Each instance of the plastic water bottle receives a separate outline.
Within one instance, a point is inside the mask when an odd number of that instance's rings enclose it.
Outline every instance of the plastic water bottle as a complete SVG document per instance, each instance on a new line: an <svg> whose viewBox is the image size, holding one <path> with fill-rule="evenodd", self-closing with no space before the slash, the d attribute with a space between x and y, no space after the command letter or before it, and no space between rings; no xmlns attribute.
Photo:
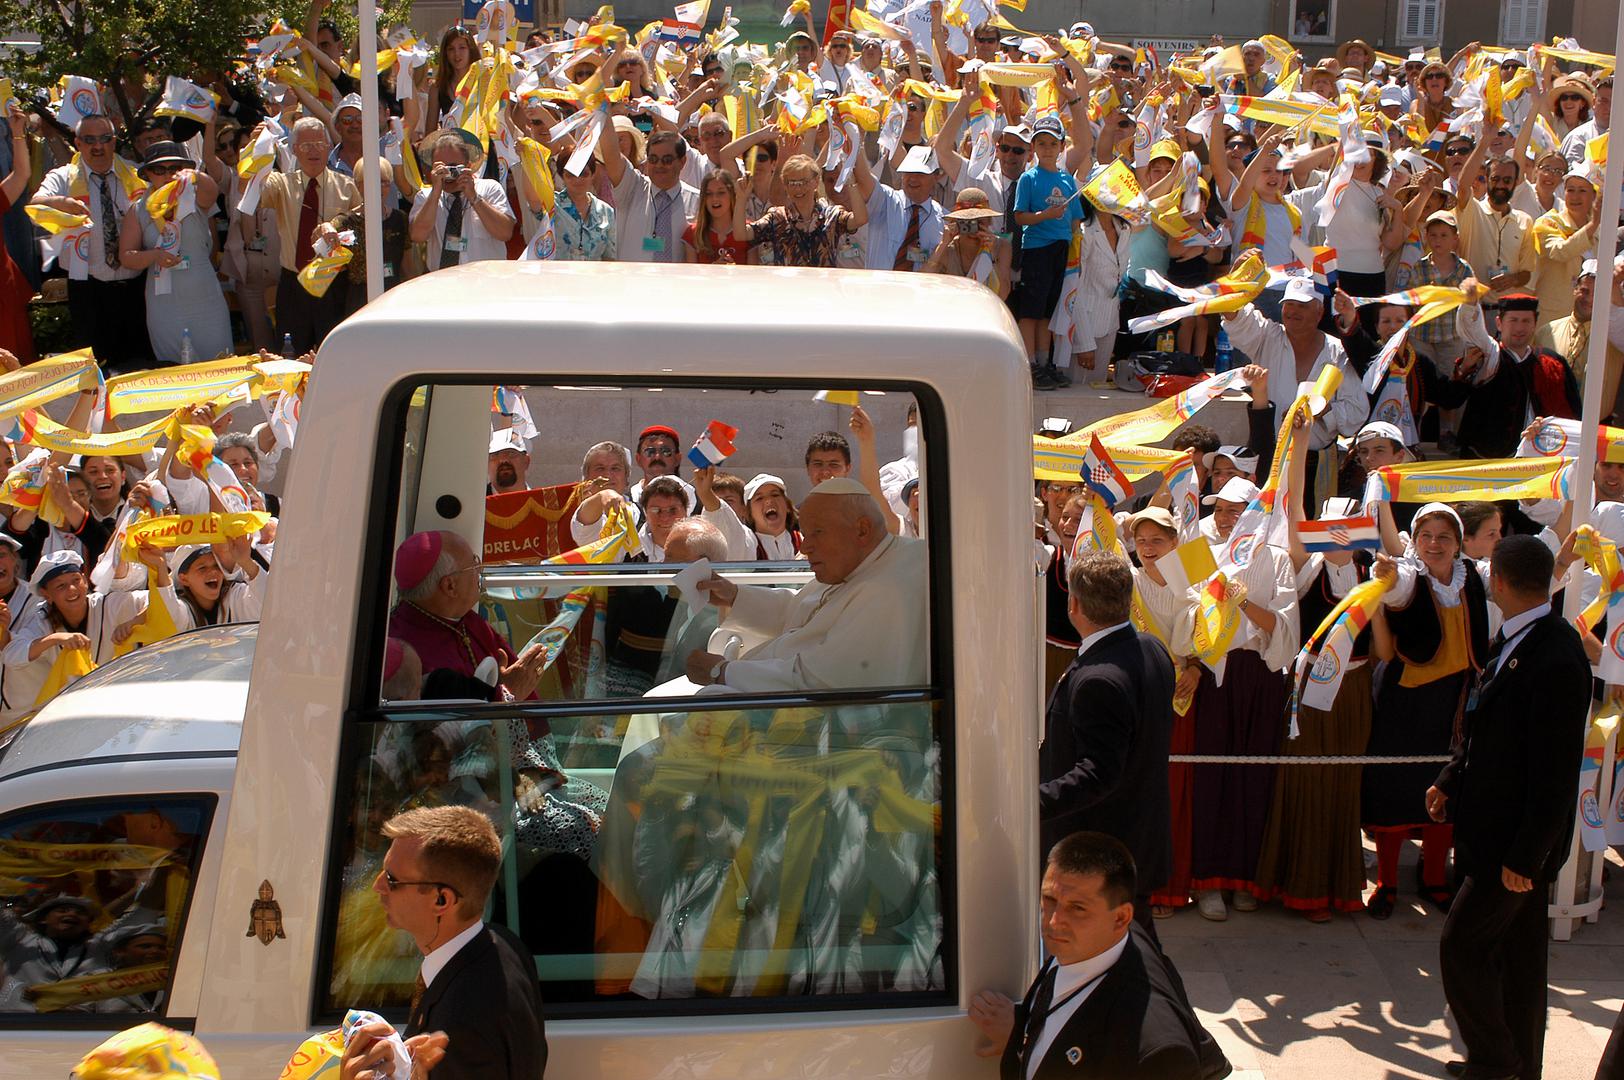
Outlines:
<svg viewBox="0 0 1624 1080"><path fill-rule="evenodd" d="M295 359L293 343L291 333L285 333L282 344L283 352L283 357L290 360Z"/></svg>
<svg viewBox="0 0 1624 1080"><path fill-rule="evenodd" d="M193 363L195 359L195 352L189 327L183 328L180 357L180 364L187 365Z"/></svg>
<svg viewBox="0 0 1624 1080"><path fill-rule="evenodd" d="M1226 328L1220 325L1216 339L1215 348L1215 373L1222 373L1230 370L1232 363L1232 350L1229 337Z"/></svg>

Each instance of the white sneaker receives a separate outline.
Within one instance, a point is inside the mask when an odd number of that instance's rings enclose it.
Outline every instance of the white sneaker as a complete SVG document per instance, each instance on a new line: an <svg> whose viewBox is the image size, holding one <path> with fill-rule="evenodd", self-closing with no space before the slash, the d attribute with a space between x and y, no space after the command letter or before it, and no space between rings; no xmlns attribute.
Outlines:
<svg viewBox="0 0 1624 1080"><path fill-rule="evenodd" d="M1258 909L1259 903L1254 894L1249 891L1236 889L1233 894L1231 903L1237 912L1252 912Z"/></svg>
<svg viewBox="0 0 1624 1080"><path fill-rule="evenodd" d="M1198 894L1198 909L1202 917L1212 921L1227 921L1228 912L1223 900L1221 892L1217 890L1206 890Z"/></svg>

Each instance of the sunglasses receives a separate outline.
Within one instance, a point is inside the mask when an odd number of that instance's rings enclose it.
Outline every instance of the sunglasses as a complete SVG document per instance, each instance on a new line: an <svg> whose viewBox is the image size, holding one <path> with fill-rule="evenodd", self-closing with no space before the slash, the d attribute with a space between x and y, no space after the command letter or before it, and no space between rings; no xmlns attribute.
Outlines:
<svg viewBox="0 0 1624 1080"><path fill-rule="evenodd" d="M1132 68L1132 64L1125 62L1113 63L1108 67L1113 71L1124 72L1131 72Z"/></svg>
<svg viewBox="0 0 1624 1080"><path fill-rule="evenodd" d="M150 175L161 176L171 176L180 171L182 167L177 165L152 165L144 168L144 172Z"/></svg>
<svg viewBox="0 0 1624 1080"><path fill-rule="evenodd" d="M1017 156L1023 156L1028 152L1028 148L1023 145L1008 145L1000 144L997 148L999 152Z"/></svg>
<svg viewBox="0 0 1624 1080"><path fill-rule="evenodd" d="M391 872L386 869L382 873L387 889L392 892L402 887L411 886L427 886L446 889L452 893L454 897L461 898L460 891L447 883L436 881L404 881L395 878Z"/></svg>
<svg viewBox="0 0 1624 1080"><path fill-rule="evenodd" d="M650 154L647 158L648 162L652 164L669 165L674 164L678 159L674 153L666 153L668 154L656 155Z"/></svg>
<svg viewBox="0 0 1624 1080"><path fill-rule="evenodd" d="M78 135L79 141L92 146L107 145L115 142L115 136L111 135Z"/></svg>
<svg viewBox="0 0 1624 1080"><path fill-rule="evenodd" d="M650 446L640 450L643 455L650 458L654 458L675 457L677 452L674 448L662 446Z"/></svg>
<svg viewBox="0 0 1624 1080"><path fill-rule="evenodd" d="M1584 100L1580 95L1574 94L1563 94L1558 97L1557 101L1560 103L1571 101L1578 101L1582 102Z"/></svg>
<svg viewBox="0 0 1624 1080"><path fill-rule="evenodd" d="M999 40L997 36L984 37L977 35L974 40L978 43L985 44L996 44Z"/></svg>
<svg viewBox="0 0 1624 1080"><path fill-rule="evenodd" d="M1240 150L1247 151L1252 148L1251 144L1243 140L1237 140L1225 144L1227 150Z"/></svg>
<svg viewBox="0 0 1624 1080"><path fill-rule="evenodd" d="M1471 154L1471 147L1456 147L1446 149L1446 157L1462 157Z"/></svg>

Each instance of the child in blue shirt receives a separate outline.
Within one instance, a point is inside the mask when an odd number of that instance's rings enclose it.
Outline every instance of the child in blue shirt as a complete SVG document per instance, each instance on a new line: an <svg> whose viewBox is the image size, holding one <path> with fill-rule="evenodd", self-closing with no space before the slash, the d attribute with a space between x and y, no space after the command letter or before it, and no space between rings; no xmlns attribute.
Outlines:
<svg viewBox="0 0 1624 1080"><path fill-rule="evenodd" d="M1022 231L1021 279L1009 298L1041 390L1070 383L1054 366L1049 322L1060 300L1069 247L1075 225L1085 218L1076 178L1058 165L1066 137L1060 119L1048 116L1035 124L1032 143L1037 161L1017 180L1013 218Z"/></svg>

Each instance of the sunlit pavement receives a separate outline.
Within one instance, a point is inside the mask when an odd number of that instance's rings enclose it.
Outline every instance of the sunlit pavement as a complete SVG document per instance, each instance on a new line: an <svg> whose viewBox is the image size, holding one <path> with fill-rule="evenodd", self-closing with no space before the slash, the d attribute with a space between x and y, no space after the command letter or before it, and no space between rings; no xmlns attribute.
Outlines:
<svg viewBox="0 0 1624 1080"><path fill-rule="evenodd" d="M1412 895L1416 847L1407 845L1399 907L1386 923L1361 915L1341 915L1320 926L1272 904L1250 914L1231 911L1227 923L1207 922L1191 907L1157 923L1158 934L1182 973L1191 999L1243 1080L1359 1080L1394 1077L1444 1077L1443 1063L1463 1056L1454 1025L1446 1016L1438 963L1438 942L1444 916ZM1600 922L1580 924L1570 942L1549 942L1549 1014L1543 1075L1548 1080L1591 1080L1624 996L1624 862L1613 852Z"/></svg>

